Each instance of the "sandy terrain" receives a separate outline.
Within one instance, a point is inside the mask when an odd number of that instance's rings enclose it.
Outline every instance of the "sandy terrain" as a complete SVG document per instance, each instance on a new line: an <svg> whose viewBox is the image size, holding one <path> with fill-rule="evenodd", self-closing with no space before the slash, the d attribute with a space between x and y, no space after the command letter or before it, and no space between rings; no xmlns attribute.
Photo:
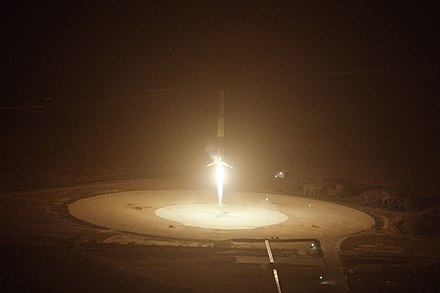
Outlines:
<svg viewBox="0 0 440 293"><path fill-rule="evenodd" d="M176 236L176 231L190 230L197 231L205 230L174 223L158 218L157 223L165 224L161 232L168 237L141 234L136 231L101 227L74 218L68 212L68 207L95 199L102 199L102 204L118 202L118 194L138 196L138 201L127 202L120 198L121 202L132 206L121 206L119 212L136 217L143 213L153 214L152 202L144 205L146 193L156 194L167 193L173 198L183 189L172 189L181 180L127 180L59 188L12 192L1 194L1 245L6 254L2 257L4 277L9 281L3 284L4 292L13 292L20 288L33 288L37 291L58 290L73 292L87 288L103 292L117 292L128 283L132 292L150 291L161 292L222 292L222 283L231 283L231 292L270 292L275 289L264 243L259 240L240 239L236 240L200 240L195 233L192 239ZM282 286L286 292L327 292L332 289L343 290L340 283L330 282L334 276L345 279L347 275L351 292L368 292L369 281L380 292L395 288L435 288L435 282L426 282L426 277L436 281L439 246L435 239L425 240L401 235L387 223L394 215L377 209L366 210L375 217L375 227L370 231L371 217L351 208L304 198L270 194L273 208L290 216L288 221L277 225L249 230L214 230L206 233L225 235L223 239L232 238L238 232L254 233L261 230L257 237L279 236L279 239L270 239ZM351 220L340 224L356 231L361 228L367 228L364 232L346 238L342 229L334 230L331 220L320 217L323 222L302 226L291 219L300 210L307 211L314 206L319 214L340 209L341 218L332 218L342 221L345 211L366 221L359 227ZM318 239L297 239L294 235L287 239L269 232L289 223L292 227L292 232L303 231L303 235L316 235ZM282 206L289 203L312 204L296 209ZM311 249L309 244L320 239L321 250ZM321 274L329 278L323 287L318 278ZM86 205L85 211L100 211L99 204L94 208ZM252 198L265 196L270 193L253 193ZM384 273L381 277L375 274L379 266ZM411 275L412 271L419 271L420 275ZM165 196L161 205L168 204ZM198 275L204 275L202 279L193 278ZM146 186L155 190L147 191ZM109 280L104 283L96 280Z"/></svg>

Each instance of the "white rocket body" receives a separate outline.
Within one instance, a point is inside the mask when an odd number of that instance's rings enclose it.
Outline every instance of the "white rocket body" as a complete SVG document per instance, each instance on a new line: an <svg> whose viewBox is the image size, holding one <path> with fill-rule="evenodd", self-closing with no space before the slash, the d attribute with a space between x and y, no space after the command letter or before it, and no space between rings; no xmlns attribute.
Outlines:
<svg viewBox="0 0 440 293"><path fill-rule="evenodd" d="M220 164L221 164L230 168L234 168L233 167L225 162L224 163L223 154L224 130L224 92L220 90L219 95L218 121L217 138L216 143L217 153L212 163L210 163L207 167L215 165L216 166Z"/></svg>

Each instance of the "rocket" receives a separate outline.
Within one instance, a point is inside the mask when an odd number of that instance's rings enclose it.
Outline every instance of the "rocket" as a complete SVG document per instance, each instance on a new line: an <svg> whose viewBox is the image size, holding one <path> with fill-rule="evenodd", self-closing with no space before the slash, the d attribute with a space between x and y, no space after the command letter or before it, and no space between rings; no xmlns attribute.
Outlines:
<svg viewBox="0 0 440 293"><path fill-rule="evenodd" d="M224 162L223 158L223 154L224 132L224 91L220 91L219 94L218 115L218 121L217 138L216 142L217 154L215 157L213 162L206 167L208 167L214 165L223 164L223 165L228 167L233 168L233 167L225 162Z"/></svg>
<svg viewBox="0 0 440 293"><path fill-rule="evenodd" d="M224 91L220 91L219 93L219 97L218 120L218 127L217 136L218 140L223 140L224 136Z"/></svg>

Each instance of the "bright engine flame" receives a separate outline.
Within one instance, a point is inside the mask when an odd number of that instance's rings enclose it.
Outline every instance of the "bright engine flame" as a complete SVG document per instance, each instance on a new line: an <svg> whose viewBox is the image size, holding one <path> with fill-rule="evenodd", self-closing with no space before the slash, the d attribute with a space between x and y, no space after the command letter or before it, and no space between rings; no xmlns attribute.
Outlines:
<svg viewBox="0 0 440 293"><path fill-rule="evenodd" d="M220 208L222 205L223 195L224 191L225 167L233 168L232 166L223 161L222 157L220 156L216 156L218 157L215 157L213 162L207 165L207 167L214 166L215 166L215 170L216 174L215 174L217 186L218 204Z"/></svg>
<svg viewBox="0 0 440 293"><path fill-rule="evenodd" d="M222 204L223 194L224 176L224 165L222 161L221 161L216 164L216 176L217 188L218 200L218 204L221 208Z"/></svg>

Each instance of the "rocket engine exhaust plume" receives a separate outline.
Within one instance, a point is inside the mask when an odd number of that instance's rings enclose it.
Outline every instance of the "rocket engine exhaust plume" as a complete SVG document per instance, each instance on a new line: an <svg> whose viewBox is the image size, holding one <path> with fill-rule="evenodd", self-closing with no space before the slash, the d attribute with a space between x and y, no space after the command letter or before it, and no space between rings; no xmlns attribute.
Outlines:
<svg viewBox="0 0 440 293"><path fill-rule="evenodd" d="M224 175L224 168L223 164L218 164L216 167L216 180L217 186L218 204L220 208L222 206L223 194Z"/></svg>

